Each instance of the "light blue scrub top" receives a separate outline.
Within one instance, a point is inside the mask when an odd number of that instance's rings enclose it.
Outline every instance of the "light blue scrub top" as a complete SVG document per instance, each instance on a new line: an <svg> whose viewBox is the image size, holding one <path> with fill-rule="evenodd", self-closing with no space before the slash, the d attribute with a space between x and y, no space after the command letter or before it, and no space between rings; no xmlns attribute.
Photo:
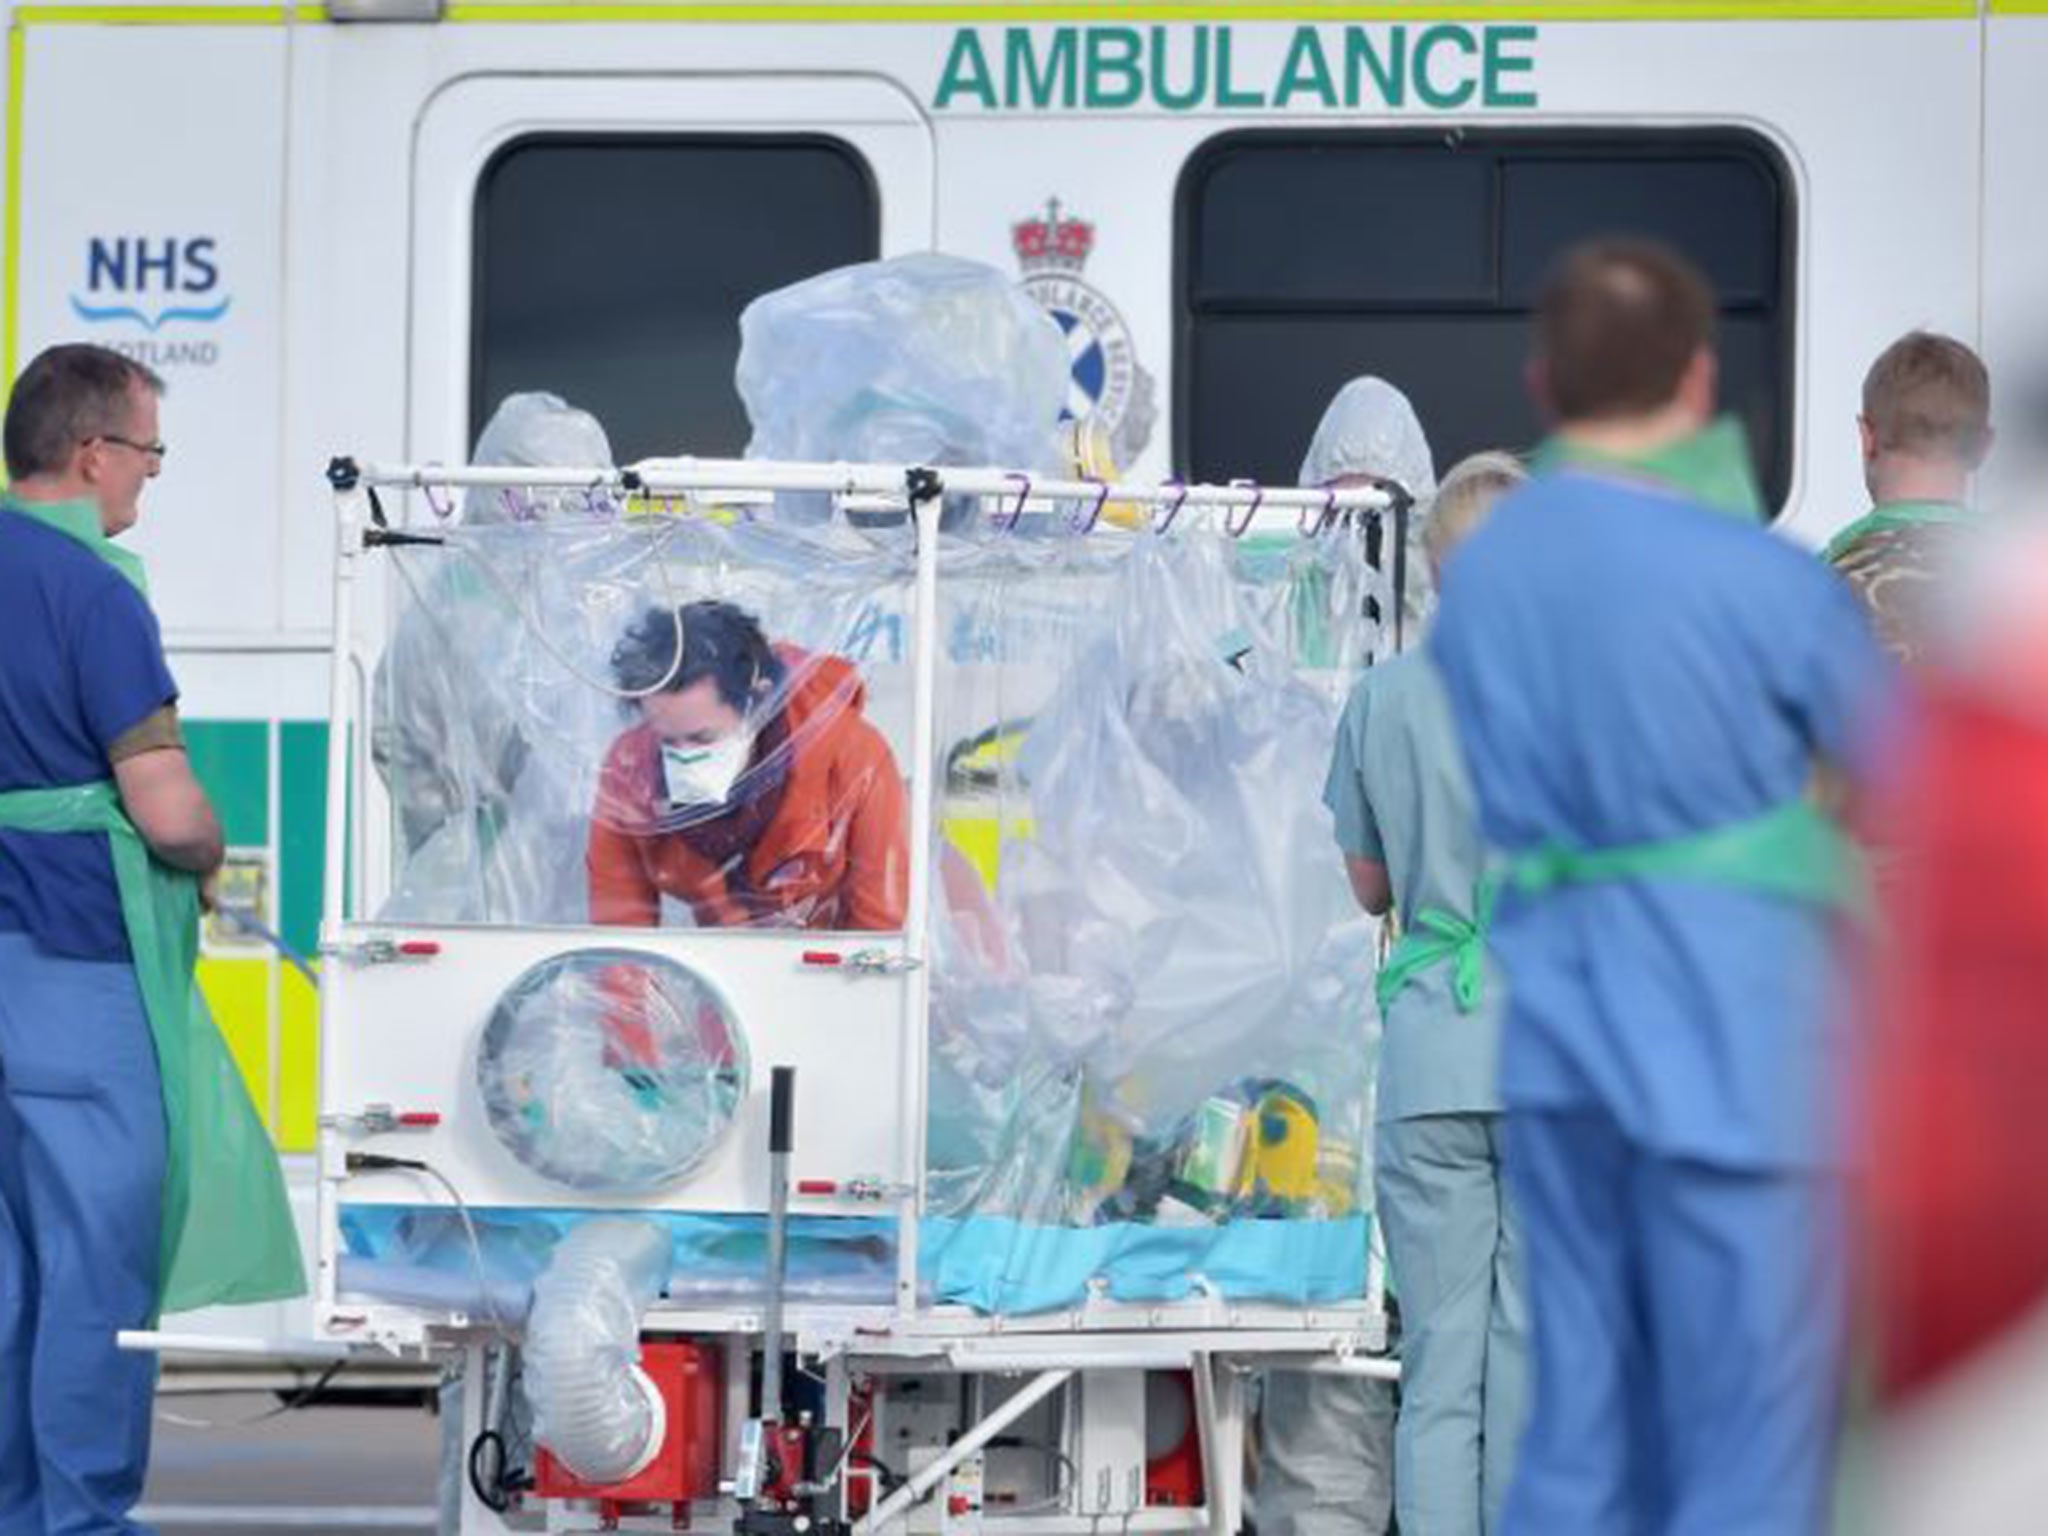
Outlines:
<svg viewBox="0 0 2048 1536"><path fill-rule="evenodd" d="M1511 853L1549 844L1585 849L1669 839L1757 816L1801 794L1817 755L1857 771L1869 765L1894 678L1850 589L1809 553L1649 478L1568 466L1513 493L1452 559L1430 648L1442 671L1489 840ZM1831 914L1753 892L1674 876L1573 885L1527 899L1505 894L1495 920L1495 951L1511 983L1500 1091L1509 1110L1600 1110L1647 1151L1741 1169L1829 1166L1841 1153L1836 1091L1851 1060L1831 973Z"/></svg>
<svg viewBox="0 0 2048 1536"><path fill-rule="evenodd" d="M1386 864L1397 910L1410 930L1419 911L1432 907L1469 920L1485 858L1474 799L1457 741L1448 698L1434 665L1424 653L1414 650L1368 670L1356 684L1339 727L1324 797L1335 818L1337 841L1344 853ZM1448 962L1421 970L1391 1003L1384 1019L1375 1113L1380 1121L1499 1109L1496 1081L1503 988L1490 960L1479 1006L1461 1014L1452 993L1453 965Z"/></svg>

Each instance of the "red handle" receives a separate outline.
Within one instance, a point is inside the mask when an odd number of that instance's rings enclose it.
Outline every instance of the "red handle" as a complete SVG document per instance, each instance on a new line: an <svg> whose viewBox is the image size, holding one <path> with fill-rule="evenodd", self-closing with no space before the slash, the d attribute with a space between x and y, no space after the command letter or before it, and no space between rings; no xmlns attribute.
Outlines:
<svg viewBox="0 0 2048 1536"><path fill-rule="evenodd" d="M442 1116L439 1112L427 1111L413 1111L399 1114L396 1118L398 1125L405 1128L426 1129L438 1127L442 1122Z"/></svg>
<svg viewBox="0 0 2048 1536"><path fill-rule="evenodd" d="M807 1196L828 1196L837 1193L838 1186L835 1181L827 1180L810 1179L798 1181L796 1186L797 1194Z"/></svg>
<svg viewBox="0 0 2048 1536"><path fill-rule="evenodd" d="M843 956L837 952L823 951L805 951L800 958L805 966L819 967L839 967L843 962Z"/></svg>
<svg viewBox="0 0 2048 1536"><path fill-rule="evenodd" d="M408 940L397 945L397 953L407 957L424 958L438 956L441 952L441 946L437 941L423 940Z"/></svg>

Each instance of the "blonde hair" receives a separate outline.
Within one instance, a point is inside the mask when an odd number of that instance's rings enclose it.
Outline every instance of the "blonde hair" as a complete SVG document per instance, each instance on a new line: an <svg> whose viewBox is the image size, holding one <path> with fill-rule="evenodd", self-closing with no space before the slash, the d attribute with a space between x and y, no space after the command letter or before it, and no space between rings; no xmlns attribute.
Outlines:
<svg viewBox="0 0 2048 1536"><path fill-rule="evenodd" d="M1462 459L1445 475L1421 533L1428 558L1440 568L1455 547L1485 520L1496 502L1526 481L1529 473L1516 456L1503 450L1483 450Z"/></svg>

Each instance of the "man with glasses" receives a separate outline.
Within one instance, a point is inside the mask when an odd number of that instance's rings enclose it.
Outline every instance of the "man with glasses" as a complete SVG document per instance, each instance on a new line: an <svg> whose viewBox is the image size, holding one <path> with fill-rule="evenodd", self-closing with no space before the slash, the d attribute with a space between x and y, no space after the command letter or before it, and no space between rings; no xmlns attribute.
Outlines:
<svg viewBox="0 0 2048 1536"><path fill-rule="evenodd" d="M191 1003L199 887L223 862L222 831L182 747L172 681L137 557L110 542L137 523L141 493L162 466L156 375L106 348L64 344L41 353L15 383L3 424L9 487L0 505L0 612L9 615L8 643L0 649L0 1533L140 1531L129 1517L146 1473L154 1378L152 1357L116 1349L117 1330L149 1325L161 1307L285 1294L302 1281L274 1157L205 1014ZM210 1138L253 1135L258 1158L230 1165L209 1156ZM221 1222L220 1200L238 1204L231 1228ZM247 1261L259 1248L273 1260L266 1272ZM222 1245L206 1224L237 1233ZM266 1234L249 1246L251 1221Z"/></svg>

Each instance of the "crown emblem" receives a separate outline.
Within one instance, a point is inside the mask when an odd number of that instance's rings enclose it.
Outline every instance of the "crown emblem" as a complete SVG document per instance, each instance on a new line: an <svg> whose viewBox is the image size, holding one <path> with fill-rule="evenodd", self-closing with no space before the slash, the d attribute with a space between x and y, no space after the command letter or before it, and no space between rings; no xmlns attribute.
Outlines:
<svg viewBox="0 0 2048 1536"><path fill-rule="evenodd" d="M1041 271L1079 272L1092 252L1095 235L1093 224L1073 217L1063 217L1059 199L1048 199L1043 217L1028 218L1013 225L1012 232L1013 247L1021 269L1027 275Z"/></svg>

